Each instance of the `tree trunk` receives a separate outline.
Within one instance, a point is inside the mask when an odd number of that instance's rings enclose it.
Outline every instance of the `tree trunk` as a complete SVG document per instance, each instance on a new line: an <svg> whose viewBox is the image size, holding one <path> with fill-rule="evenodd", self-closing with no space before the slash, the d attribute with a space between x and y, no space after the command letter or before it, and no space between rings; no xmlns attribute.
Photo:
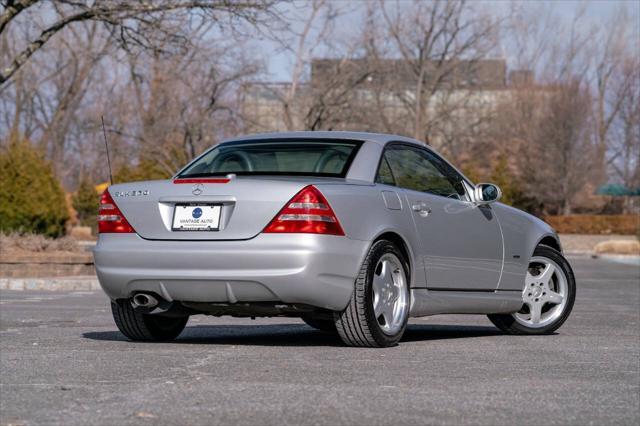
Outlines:
<svg viewBox="0 0 640 426"><path fill-rule="evenodd" d="M415 101L414 112L414 130L413 139L420 140L423 135L422 129L423 131L424 97L424 66L421 68L416 87Z"/></svg>

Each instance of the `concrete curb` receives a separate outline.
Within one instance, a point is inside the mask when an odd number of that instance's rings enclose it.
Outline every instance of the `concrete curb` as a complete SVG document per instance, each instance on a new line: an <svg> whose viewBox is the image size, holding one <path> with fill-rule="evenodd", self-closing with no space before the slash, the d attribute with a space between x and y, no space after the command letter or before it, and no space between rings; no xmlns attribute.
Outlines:
<svg viewBox="0 0 640 426"><path fill-rule="evenodd" d="M567 257L582 258L587 257L591 257L594 255L593 251L587 250L575 250L571 251L564 251L563 254Z"/></svg>
<svg viewBox="0 0 640 426"><path fill-rule="evenodd" d="M611 254L604 254L600 253L593 256L595 258L617 263L640 267L640 256L638 255Z"/></svg>
<svg viewBox="0 0 640 426"><path fill-rule="evenodd" d="M26 291L30 290L59 291L91 291L100 290L99 282L95 276L79 276L75 277L38 278L0 278L0 290L11 290Z"/></svg>

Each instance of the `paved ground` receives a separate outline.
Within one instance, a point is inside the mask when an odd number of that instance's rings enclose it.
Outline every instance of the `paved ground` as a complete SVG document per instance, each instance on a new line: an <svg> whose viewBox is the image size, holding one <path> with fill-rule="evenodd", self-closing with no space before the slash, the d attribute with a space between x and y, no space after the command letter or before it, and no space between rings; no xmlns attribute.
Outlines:
<svg viewBox="0 0 640 426"><path fill-rule="evenodd" d="M194 317L178 342L167 344L128 343L114 328L106 298L99 293L0 292L0 424L190 424L484 424L638 424L640 417L640 272L637 267L584 258L572 260L578 276L579 291L574 313L557 335L538 337L512 337L500 335L483 316L443 316L413 321L401 346L384 350L343 348L337 338L314 331L296 320L276 319L258 321Z"/></svg>

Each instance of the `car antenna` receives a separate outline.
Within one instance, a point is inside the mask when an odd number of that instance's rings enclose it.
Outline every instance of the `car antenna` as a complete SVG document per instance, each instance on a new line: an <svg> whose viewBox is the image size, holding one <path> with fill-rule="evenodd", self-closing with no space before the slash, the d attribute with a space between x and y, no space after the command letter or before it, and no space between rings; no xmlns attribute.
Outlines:
<svg viewBox="0 0 640 426"><path fill-rule="evenodd" d="M105 127L104 120L103 116L101 116L101 120L104 139L108 164L109 171L110 185L113 185L113 179L111 166L109 152L108 144Z"/></svg>

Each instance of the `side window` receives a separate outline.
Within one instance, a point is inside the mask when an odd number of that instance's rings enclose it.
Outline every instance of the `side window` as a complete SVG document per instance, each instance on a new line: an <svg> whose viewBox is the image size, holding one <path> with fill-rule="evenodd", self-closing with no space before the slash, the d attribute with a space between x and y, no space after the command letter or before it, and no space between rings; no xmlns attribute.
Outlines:
<svg viewBox="0 0 640 426"><path fill-rule="evenodd" d="M388 162L385 156L383 156L377 174L376 179L376 183L378 183L395 186L396 185L393 174L390 167Z"/></svg>
<svg viewBox="0 0 640 426"><path fill-rule="evenodd" d="M436 154L426 151L425 152L430 162L443 174L453 187L460 198L466 198L466 191L463 182L463 177L450 165Z"/></svg>
<svg viewBox="0 0 640 426"><path fill-rule="evenodd" d="M434 161L435 158L428 151L403 145L396 145L388 148L385 152L385 157L389 164L397 185L404 188L422 192L430 193L441 196L459 199L464 193L464 188L462 188L463 193L458 192L454 184L445 173L439 169ZM443 163L441 159L439 163Z"/></svg>

